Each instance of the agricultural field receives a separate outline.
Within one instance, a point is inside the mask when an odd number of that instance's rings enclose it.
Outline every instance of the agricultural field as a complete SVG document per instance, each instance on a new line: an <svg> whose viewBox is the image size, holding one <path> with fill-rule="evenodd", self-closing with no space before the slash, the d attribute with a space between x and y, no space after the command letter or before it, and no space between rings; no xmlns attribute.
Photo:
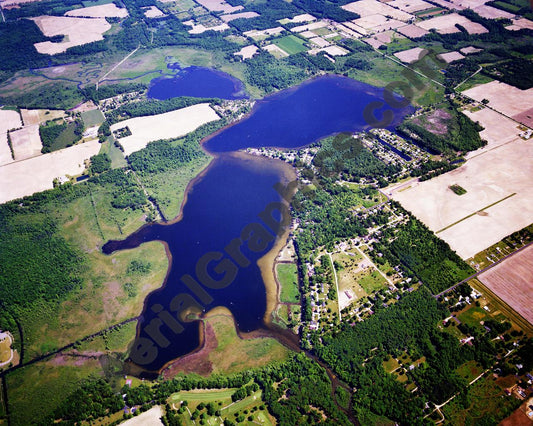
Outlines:
<svg viewBox="0 0 533 426"><path fill-rule="evenodd" d="M504 83L497 81L492 82L480 85L464 91L463 94L479 102L486 99L489 107L533 128L533 119L527 117L531 115L531 105L533 105L533 88L526 90L522 90Z"/></svg>
<svg viewBox="0 0 533 426"><path fill-rule="evenodd" d="M1 203L42 191L53 188L53 180L61 176L67 175L72 176L80 175L85 169L84 161L89 159L92 156L98 154L100 147L100 143L96 140L51 153L27 159L23 161L12 163L0 168L0 180L4 183L3 190L0 194L0 201Z"/></svg>
<svg viewBox="0 0 533 426"><path fill-rule="evenodd" d="M413 15L394 8L385 3L380 2L376 0L362 0L344 5L342 9L359 14L361 17L365 17L373 15L380 15L384 17L386 16L396 20L402 21L406 22L413 18Z"/></svg>
<svg viewBox="0 0 533 426"><path fill-rule="evenodd" d="M127 8L119 8L113 3L107 3L105 4L99 5L82 8L69 11L65 13L65 16L77 17L94 18L104 18L109 17L124 18L128 16Z"/></svg>
<svg viewBox="0 0 533 426"><path fill-rule="evenodd" d="M302 52L306 51L308 47L305 47L305 41L298 37L294 35L290 35L285 37L275 39L272 43L285 52L289 55L291 55Z"/></svg>
<svg viewBox="0 0 533 426"><path fill-rule="evenodd" d="M533 305L533 283L532 279L533 263L533 245L514 255L500 264L481 274L478 279L498 297L501 299L533 325L533 312L531 308Z"/></svg>
<svg viewBox="0 0 533 426"><path fill-rule="evenodd" d="M280 302L298 303L299 297L298 278L298 274L297 265L293 263L278 263L276 267L276 274L281 287L280 292Z"/></svg>
<svg viewBox="0 0 533 426"><path fill-rule="evenodd" d="M60 119L65 117L65 111L61 110L34 109L21 109L20 111L24 125L25 126L35 125L45 123L46 121Z"/></svg>
<svg viewBox="0 0 533 426"><path fill-rule="evenodd" d="M522 133L516 122L509 118L504 116L490 108L482 108L475 111L471 111L466 109L462 112L474 122L478 122L485 128L480 133L480 137L487 141L487 145L480 149L467 154L465 158L470 158L474 156L479 155L484 152L513 141L517 139L519 134Z"/></svg>
<svg viewBox="0 0 533 426"><path fill-rule="evenodd" d="M0 110L0 165L10 163L14 161L11 149L8 142L8 131L12 129L19 128L22 126L20 115L17 111L7 110Z"/></svg>
<svg viewBox="0 0 533 426"><path fill-rule="evenodd" d="M460 25L466 29L469 34L481 34L486 33L489 31L480 24L471 21L467 18L456 13L453 13L445 15L439 16L422 21L414 24L426 30L436 29L437 32L441 34L447 34L461 32L456 26L456 24Z"/></svg>
<svg viewBox="0 0 533 426"><path fill-rule="evenodd" d="M396 192L392 196L449 244L463 259L467 259L496 243L511 233L529 225L533 216L533 207L530 201L533 197L533 188L530 184L530 177L533 172L533 145L518 139L489 151L482 151L482 155L473 156L462 167L427 181L413 184L405 190ZM448 188L455 183L468 191L459 198Z"/></svg>
<svg viewBox="0 0 533 426"><path fill-rule="evenodd" d="M63 35L67 41L63 40L60 44L49 41L34 43L37 51L44 54L52 55L64 52L71 47L78 46L96 41L103 40L103 34L111 29L111 25L103 18L95 18L91 19L61 16L41 16L32 19L38 26L44 35L48 37Z"/></svg>
<svg viewBox="0 0 533 426"><path fill-rule="evenodd" d="M132 132L130 136L119 138L119 142L123 147L126 156L136 151L143 149L149 142L164 139L178 138L191 132L203 125L210 122L219 120L220 118L214 110L208 104L204 103L157 115L133 118L115 124L111 126L111 131L116 132L127 127Z"/></svg>
<svg viewBox="0 0 533 426"><path fill-rule="evenodd" d="M35 125L27 126L21 129L9 132L9 137L10 137L15 159L16 161L23 160L40 155L43 147L39 133L39 126Z"/></svg>

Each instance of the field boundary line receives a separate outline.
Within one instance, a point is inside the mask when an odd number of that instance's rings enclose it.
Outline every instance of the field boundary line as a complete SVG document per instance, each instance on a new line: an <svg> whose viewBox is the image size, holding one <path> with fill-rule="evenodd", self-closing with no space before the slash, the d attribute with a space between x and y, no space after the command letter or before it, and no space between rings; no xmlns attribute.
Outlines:
<svg viewBox="0 0 533 426"><path fill-rule="evenodd" d="M486 267L478 271L466 278L457 283L445 290L433 296L437 299L441 296L453 290L460 285L473 279L478 277L481 274L498 265L509 258L522 251L533 244L533 241L516 250L512 253L505 256L497 261ZM508 305L502 300L502 301L506 307ZM510 306L508 307L515 312Z"/></svg>
<svg viewBox="0 0 533 426"><path fill-rule="evenodd" d="M481 209L474 212L443 228L435 232L435 234L438 234L470 218L481 212L490 208L512 197L518 193L513 193Z"/></svg>
<svg viewBox="0 0 533 426"><path fill-rule="evenodd" d="M116 69L130 57L139 50L140 46L140 44L139 44L136 49L135 49L131 52L125 57L103 76L96 83L96 89L98 92L99 84L99 83L104 81L109 74L110 74Z"/></svg>

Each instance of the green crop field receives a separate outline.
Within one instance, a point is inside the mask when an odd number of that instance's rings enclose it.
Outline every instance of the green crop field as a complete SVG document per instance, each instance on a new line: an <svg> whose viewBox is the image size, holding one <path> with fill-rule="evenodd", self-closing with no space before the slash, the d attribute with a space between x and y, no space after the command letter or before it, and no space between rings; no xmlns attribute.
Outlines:
<svg viewBox="0 0 533 426"><path fill-rule="evenodd" d="M305 41L294 35L290 35L288 36L279 38L273 41L273 43L286 52L290 55L306 51L308 49L304 45Z"/></svg>
<svg viewBox="0 0 533 426"><path fill-rule="evenodd" d="M277 274L281 287L280 296L280 300L283 302L297 303L299 299L298 279L297 266L294 264L277 264Z"/></svg>

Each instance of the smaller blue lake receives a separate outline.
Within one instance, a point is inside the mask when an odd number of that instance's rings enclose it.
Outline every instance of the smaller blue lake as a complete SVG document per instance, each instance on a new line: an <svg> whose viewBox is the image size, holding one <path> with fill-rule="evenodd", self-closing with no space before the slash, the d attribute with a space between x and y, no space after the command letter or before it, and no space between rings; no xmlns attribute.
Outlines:
<svg viewBox="0 0 533 426"><path fill-rule="evenodd" d="M232 100L249 98L242 82L229 74L216 70L208 68L194 66L188 67L182 69L174 64L169 64L168 69L178 70L175 76L164 76L156 78L151 81L151 85L148 91L148 97L161 100L177 97L185 96L207 98L216 98Z"/></svg>

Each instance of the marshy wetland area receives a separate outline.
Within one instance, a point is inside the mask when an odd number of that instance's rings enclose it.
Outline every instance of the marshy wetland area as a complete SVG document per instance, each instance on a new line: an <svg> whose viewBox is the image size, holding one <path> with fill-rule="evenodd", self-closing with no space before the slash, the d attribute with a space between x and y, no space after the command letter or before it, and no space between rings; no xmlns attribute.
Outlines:
<svg viewBox="0 0 533 426"><path fill-rule="evenodd" d="M0 425L179 425L249 424L412 425L527 424L533 417L533 331L531 312L533 242L532 177L533 12L527 0L463 3L456 1L321 1L127 0L113 3L109 0L0 0L0 330Z"/></svg>

